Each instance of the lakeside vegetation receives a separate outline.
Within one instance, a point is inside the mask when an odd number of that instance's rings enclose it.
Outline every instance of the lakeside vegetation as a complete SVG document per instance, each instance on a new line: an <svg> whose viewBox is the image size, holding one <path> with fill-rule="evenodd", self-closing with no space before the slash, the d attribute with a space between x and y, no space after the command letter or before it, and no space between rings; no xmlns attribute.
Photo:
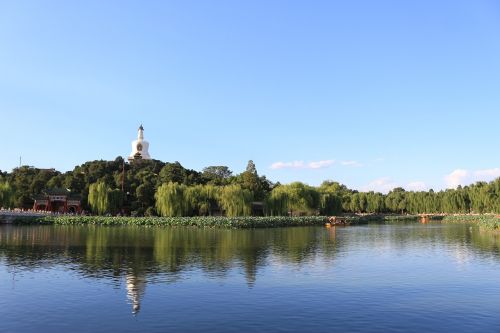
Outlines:
<svg viewBox="0 0 500 333"><path fill-rule="evenodd" d="M477 225L481 228L487 230L500 230L500 217L493 215L448 215L450 216L445 216L440 219L442 222L451 223L469 223Z"/></svg>
<svg viewBox="0 0 500 333"><path fill-rule="evenodd" d="M249 161L245 171L236 175L226 166L209 166L200 172L184 168L179 162L167 163L156 160L138 160L128 164L120 156L113 161L94 161L75 167L73 171L62 173L52 169L41 169L25 166L16 168L11 172L0 172L0 207L15 207L28 209L33 207L33 198L47 189L60 188L69 189L71 193L81 195L83 208L88 212L98 215L162 216L167 217L224 215L228 217L257 215L274 216L306 216L352 214L417 214L421 213L438 214L500 213L500 178L488 183L480 182L467 186L439 191L406 191L402 188L395 188L387 194L372 192L359 192L334 181L326 181L317 187L298 182L287 184L273 183L264 176L259 175L253 162Z"/></svg>
<svg viewBox="0 0 500 333"><path fill-rule="evenodd" d="M13 224L26 225L30 224L53 225L90 225L113 226L163 226L176 227L181 226L185 227L218 228L260 228L302 226L321 226L330 221L328 216L273 216L257 217L253 216L241 217L207 216L181 217L138 217L116 216L95 216L73 215L24 216L20 215L13 220ZM500 230L500 218L494 215L433 215L427 222L438 222L476 225L485 230ZM397 215L370 214L366 215L352 215L342 217L344 225L358 225L374 223L383 224L423 222L420 215Z"/></svg>
<svg viewBox="0 0 500 333"><path fill-rule="evenodd" d="M53 215L49 216L33 216L19 217L14 220L14 224L43 224L66 225L98 225L111 226L118 225L141 226L193 226L205 228L260 228L275 227L298 226L305 226L324 225L328 217L320 216L288 217L209 217L205 216L201 217L135 217L113 216L88 216Z"/></svg>

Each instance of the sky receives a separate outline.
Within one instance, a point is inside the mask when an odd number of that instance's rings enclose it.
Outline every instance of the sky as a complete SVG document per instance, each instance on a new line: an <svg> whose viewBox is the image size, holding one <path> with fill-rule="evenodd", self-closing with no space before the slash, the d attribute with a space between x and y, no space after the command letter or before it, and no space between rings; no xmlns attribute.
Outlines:
<svg viewBox="0 0 500 333"><path fill-rule="evenodd" d="M0 121L3 141L0 170L10 171L21 164L67 171L89 160L113 160L118 156L128 156L139 125L143 123L151 157L167 162L178 161L187 168L199 170L211 165L226 165L236 174L242 172L251 158L259 172L275 182L288 183L297 180L316 186L325 180L339 181L351 188L386 192L399 185L409 190L441 189L482 180L488 181L500 176L500 4L497 0L343 1L215 1L90 1L8 1L0 0Z"/></svg>

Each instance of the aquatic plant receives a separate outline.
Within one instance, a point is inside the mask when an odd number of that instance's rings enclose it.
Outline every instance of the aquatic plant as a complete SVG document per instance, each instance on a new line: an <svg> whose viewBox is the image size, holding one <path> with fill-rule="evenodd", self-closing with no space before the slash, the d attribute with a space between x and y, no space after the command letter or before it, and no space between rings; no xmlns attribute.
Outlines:
<svg viewBox="0 0 500 333"><path fill-rule="evenodd" d="M94 216L47 216L43 217L23 217L15 220L14 223L21 224L45 224L68 225L117 225L158 226L193 226L205 228L261 228L293 226L299 226L322 225L326 222L327 218L323 216L291 217L212 217L203 217L198 216L192 217L116 217Z"/></svg>
<svg viewBox="0 0 500 333"><path fill-rule="evenodd" d="M442 222L449 223L472 223L477 225L482 228L489 230L500 230L500 218L493 215L450 215L442 217Z"/></svg>

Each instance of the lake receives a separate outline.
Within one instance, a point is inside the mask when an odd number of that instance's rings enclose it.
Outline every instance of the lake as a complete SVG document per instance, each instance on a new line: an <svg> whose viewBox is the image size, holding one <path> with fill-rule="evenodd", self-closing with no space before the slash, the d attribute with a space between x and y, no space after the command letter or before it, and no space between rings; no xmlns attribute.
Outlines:
<svg viewBox="0 0 500 333"><path fill-rule="evenodd" d="M312 227L242 230L83 226L22 226L0 225L0 332L310 332L499 332L500 325L500 237L467 225L413 224L372 225L330 228Z"/></svg>

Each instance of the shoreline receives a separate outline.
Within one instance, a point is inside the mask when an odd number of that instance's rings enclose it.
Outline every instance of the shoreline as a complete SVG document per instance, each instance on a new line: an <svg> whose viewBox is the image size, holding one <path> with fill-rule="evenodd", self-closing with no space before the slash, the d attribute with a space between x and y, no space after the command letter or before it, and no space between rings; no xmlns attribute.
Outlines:
<svg viewBox="0 0 500 333"><path fill-rule="evenodd" d="M328 223L329 216L310 216L290 217L284 216L252 217L225 217L221 216L191 217L121 217L99 216L64 215L32 216L21 216L13 217L8 223L16 225L90 225L117 226L164 226L214 228L265 228L301 226L321 226ZM484 229L494 231L500 230L500 217L495 215L428 215L428 219L422 220L422 215L397 215L373 214L371 215L347 215L342 217L346 225L359 225L373 223L399 223L406 222L411 223L426 222L459 223L468 223L477 225Z"/></svg>

